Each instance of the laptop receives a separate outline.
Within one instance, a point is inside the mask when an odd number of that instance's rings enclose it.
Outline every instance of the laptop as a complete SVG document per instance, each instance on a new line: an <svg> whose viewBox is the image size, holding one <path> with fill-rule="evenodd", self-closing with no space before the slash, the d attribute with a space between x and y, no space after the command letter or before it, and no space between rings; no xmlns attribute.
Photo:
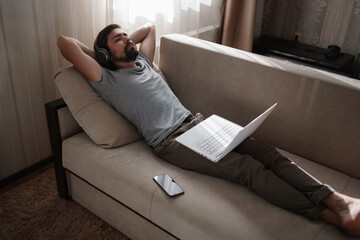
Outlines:
<svg viewBox="0 0 360 240"><path fill-rule="evenodd" d="M234 123L215 114L211 116L195 126L176 138L178 142L213 162L217 162L220 160L254 132L268 116L276 106L278 104L276 103L244 127Z"/></svg>

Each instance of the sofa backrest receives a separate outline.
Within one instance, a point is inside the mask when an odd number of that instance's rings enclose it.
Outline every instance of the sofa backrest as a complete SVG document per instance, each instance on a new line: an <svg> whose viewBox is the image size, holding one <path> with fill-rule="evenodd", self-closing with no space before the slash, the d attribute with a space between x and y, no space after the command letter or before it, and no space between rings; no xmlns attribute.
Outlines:
<svg viewBox="0 0 360 240"><path fill-rule="evenodd" d="M277 107L255 133L254 136L275 146L311 160L341 171L360 179L360 81L324 71L319 70L286 61L263 56L235 49L209 42L176 34L162 36L160 50L160 68L167 79L171 88L185 106L194 113L200 112L207 116L214 113L227 118L243 126L276 102L279 103Z"/></svg>

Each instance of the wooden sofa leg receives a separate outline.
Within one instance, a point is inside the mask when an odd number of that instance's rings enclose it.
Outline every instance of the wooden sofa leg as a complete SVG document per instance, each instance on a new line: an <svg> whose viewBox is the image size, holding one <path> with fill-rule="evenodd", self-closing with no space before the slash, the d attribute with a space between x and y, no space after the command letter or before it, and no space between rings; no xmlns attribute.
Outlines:
<svg viewBox="0 0 360 240"><path fill-rule="evenodd" d="M48 126L50 137L52 152L56 177L57 186L60 197L66 198L66 199L70 198L68 190L67 180L66 176L66 172L62 165L62 143L60 129L58 114L58 110L61 108L66 107L66 103L61 99L59 99L45 104L47 118Z"/></svg>

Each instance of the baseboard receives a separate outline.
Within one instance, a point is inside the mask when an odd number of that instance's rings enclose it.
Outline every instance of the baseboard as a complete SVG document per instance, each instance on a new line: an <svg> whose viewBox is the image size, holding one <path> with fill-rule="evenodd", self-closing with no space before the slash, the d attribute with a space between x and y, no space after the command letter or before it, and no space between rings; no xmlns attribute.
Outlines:
<svg viewBox="0 0 360 240"><path fill-rule="evenodd" d="M11 175L5 178L0 180L0 188L4 187L20 179L37 170L54 161L52 156L47 158L46 158L30 166Z"/></svg>

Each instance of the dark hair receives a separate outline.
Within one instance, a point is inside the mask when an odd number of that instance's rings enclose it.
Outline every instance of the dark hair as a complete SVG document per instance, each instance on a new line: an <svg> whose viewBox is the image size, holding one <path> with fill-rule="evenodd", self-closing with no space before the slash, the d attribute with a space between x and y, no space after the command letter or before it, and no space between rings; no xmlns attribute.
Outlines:
<svg viewBox="0 0 360 240"><path fill-rule="evenodd" d="M95 40L98 47L99 48L104 48L109 54L111 57L111 53L110 49L107 44L107 38L108 36L112 31L113 30L117 28L121 28L120 25L116 24L110 24L100 31ZM98 61L99 64L104 67L111 70L116 70L116 67L112 61L110 61L106 63L101 63ZM95 46L94 49L96 52Z"/></svg>

